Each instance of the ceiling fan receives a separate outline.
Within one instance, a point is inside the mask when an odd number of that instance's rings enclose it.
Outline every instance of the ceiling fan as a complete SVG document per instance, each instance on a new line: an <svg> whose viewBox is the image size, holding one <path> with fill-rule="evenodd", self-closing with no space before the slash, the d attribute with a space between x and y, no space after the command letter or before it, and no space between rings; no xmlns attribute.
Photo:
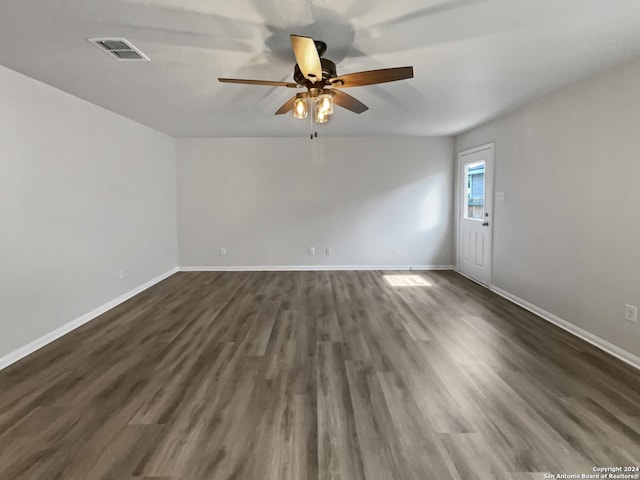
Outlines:
<svg viewBox="0 0 640 480"><path fill-rule="evenodd" d="M293 117L302 119L308 117L309 107L313 108L314 121L318 123L326 123L333 112L334 103L339 106L359 114L369 109L368 107L355 98L340 90L344 88L377 84L413 78L413 66L365 71L338 76L335 63L328 59L322 57L327 47L326 43L307 37L290 34L294 56L297 63L294 68L293 78L295 82L269 81L259 80L224 78L218 78L219 82L272 86L280 86L290 88L306 88L306 91L298 93L279 108L274 114L279 115L293 110Z"/></svg>

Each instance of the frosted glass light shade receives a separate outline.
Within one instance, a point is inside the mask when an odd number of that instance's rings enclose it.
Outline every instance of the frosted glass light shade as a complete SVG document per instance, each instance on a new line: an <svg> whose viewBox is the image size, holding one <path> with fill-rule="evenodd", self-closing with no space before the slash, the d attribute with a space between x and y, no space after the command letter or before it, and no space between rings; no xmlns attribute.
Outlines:
<svg viewBox="0 0 640 480"><path fill-rule="evenodd" d="M319 105L316 105L314 119L316 123L326 123L328 120L329 115L325 113L319 108Z"/></svg>
<svg viewBox="0 0 640 480"><path fill-rule="evenodd" d="M305 96L301 96L298 93L294 102L293 114L294 118L301 119L307 118L308 112L307 100Z"/></svg>
<svg viewBox="0 0 640 480"><path fill-rule="evenodd" d="M317 107L320 111L326 115L330 115L333 114L333 99L329 89L324 89L320 96L319 94Z"/></svg>

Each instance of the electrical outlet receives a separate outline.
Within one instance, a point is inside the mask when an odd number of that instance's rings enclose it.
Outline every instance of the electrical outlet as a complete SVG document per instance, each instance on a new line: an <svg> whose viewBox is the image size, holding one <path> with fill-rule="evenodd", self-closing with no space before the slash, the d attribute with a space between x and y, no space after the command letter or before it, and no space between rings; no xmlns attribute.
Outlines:
<svg viewBox="0 0 640 480"><path fill-rule="evenodd" d="M636 323L638 322L638 309L635 305L626 304L625 307L624 316L625 320Z"/></svg>
<svg viewBox="0 0 640 480"><path fill-rule="evenodd" d="M122 280L125 278L125 271L124 269L120 269L118 273L119 279Z"/></svg>
<svg viewBox="0 0 640 480"><path fill-rule="evenodd" d="M398 246L394 246L393 249L393 254L396 255L399 253L399 248Z"/></svg>
<svg viewBox="0 0 640 480"><path fill-rule="evenodd" d="M221 247L220 250L220 255L223 256L227 255L227 249L225 247Z"/></svg>
<svg viewBox="0 0 640 480"><path fill-rule="evenodd" d="M326 250L326 255L331 255L332 253L332 249L331 247L327 247Z"/></svg>
<svg viewBox="0 0 640 480"><path fill-rule="evenodd" d="M314 247L310 247L308 251L308 253L310 256L314 256L315 254L315 249Z"/></svg>

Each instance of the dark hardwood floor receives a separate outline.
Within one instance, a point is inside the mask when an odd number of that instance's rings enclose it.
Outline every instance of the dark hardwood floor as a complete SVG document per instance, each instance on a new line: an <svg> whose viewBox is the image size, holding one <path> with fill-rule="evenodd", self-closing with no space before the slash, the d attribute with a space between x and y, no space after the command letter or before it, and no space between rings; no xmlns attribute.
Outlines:
<svg viewBox="0 0 640 480"><path fill-rule="evenodd" d="M640 372L452 272L417 273L427 286L389 286L383 272L220 272L176 274L86 325L0 372L0 479L160 479L315 480L534 479L549 473L593 473L593 467L640 466Z"/></svg>

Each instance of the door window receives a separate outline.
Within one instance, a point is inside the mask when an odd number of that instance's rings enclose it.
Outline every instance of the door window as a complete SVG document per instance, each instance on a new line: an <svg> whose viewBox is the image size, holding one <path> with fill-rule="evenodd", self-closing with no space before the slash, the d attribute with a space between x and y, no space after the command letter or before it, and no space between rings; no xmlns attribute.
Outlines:
<svg viewBox="0 0 640 480"><path fill-rule="evenodd" d="M465 209L464 210L464 215L466 219L477 220L483 220L485 209L485 161L470 163L465 165L466 188L467 188Z"/></svg>

